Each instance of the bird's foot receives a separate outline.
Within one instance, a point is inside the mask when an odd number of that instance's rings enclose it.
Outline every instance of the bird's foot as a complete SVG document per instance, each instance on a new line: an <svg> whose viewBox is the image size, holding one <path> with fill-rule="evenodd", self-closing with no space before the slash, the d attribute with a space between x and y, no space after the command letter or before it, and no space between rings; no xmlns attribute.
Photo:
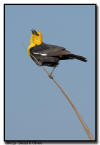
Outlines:
<svg viewBox="0 0 100 145"><path fill-rule="evenodd" d="M52 74L50 74L48 75L50 79L54 79L53 78Z"/></svg>

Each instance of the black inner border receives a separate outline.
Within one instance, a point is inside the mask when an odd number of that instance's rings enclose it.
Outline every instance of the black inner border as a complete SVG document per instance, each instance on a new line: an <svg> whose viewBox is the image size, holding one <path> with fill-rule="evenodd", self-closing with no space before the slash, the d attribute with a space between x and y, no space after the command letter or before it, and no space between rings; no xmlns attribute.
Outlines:
<svg viewBox="0 0 100 145"><path fill-rule="evenodd" d="M96 121L98 120L97 117L98 110L97 109L98 103L97 105L98 100L97 99L98 88L97 84L98 86L97 78L98 74L97 70L98 68L98 64L97 59L98 61L98 57L97 53L98 55L97 45L98 41L97 43L97 35L98 37L97 30L97 25L98 27L97 22L97 5L93 3L89 4L64 4L65 3L61 4L60 3L58 4L50 4L52 3L48 4L50 3L46 4L47 3L43 4L17 4L17 3L15 4L11 3L13 4L8 3L6 4L5 2L4 7L4 142L8 144L18 143L23 144L23 143L25 144L30 143L28 144L35 143L39 144L42 143L96 143L98 142L97 133L98 133L97 126L98 122ZM5 137L5 6L7 5L24 5L22 6L27 5L94 5L95 7L95 140L6 140Z"/></svg>

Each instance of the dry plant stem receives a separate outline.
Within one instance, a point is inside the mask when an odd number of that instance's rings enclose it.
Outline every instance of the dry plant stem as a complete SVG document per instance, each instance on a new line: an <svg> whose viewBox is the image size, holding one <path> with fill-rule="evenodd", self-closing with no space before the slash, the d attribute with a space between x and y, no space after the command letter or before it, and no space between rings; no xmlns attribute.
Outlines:
<svg viewBox="0 0 100 145"><path fill-rule="evenodd" d="M89 130L88 126L87 125L83 119L82 118L78 111L70 99L67 95L62 88L52 76L50 76L50 74L44 66L42 66L43 69L53 81L60 90L62 93L67 99L70 104L74 110L81 123L84 128L85 131L88 136L88 137L90 140L94 140L94 138L90 131ZM32 56L36 61L39 65L41 65L39 61L32 55Z"/></svg>

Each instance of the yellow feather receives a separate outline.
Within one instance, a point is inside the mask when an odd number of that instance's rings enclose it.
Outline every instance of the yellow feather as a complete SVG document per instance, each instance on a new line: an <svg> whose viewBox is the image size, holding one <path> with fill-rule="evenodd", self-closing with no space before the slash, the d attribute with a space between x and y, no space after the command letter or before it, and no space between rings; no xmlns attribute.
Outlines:
<svg viewBox="0 0 100 145"><path fill-rule="evenodd" d="M30 45L28 47L28 54L30 57L30 49L33 47L35 47L35 44L34 43L30 43Z"/></svg>
<svg viewBox="0 0 100 145"><path fill-rule="evenodd" d="M42 35L40 31L36 30L37 34L38 32L38 36L35 34L31 34L30 43L30 45L28 47L28 54L30 57L30 49L36 46L37 45L41 45L42 43Z"/></svg>

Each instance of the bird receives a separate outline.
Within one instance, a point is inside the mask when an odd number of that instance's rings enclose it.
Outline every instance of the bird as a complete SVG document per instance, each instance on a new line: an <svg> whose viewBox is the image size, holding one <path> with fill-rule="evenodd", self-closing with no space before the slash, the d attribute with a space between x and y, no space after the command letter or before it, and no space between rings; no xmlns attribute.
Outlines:
<svg viewBox="0 0 100 145"><path fill-rule="evenodd" d="M40 66L44 66L53 67L52 71L51 72L49 77L51 78L55 69L58 65L60 60L76 59L84 62L87 62L87 59L85 57L78 55L74 54L67 50L63 47L49 44L44 43L42 39L42 34L39 30L35 30L33 29L32 28L31 33L30 43L27 50L30 57L36 64ZM36 61L37 59L38 61L38 62Z"/></svg>

